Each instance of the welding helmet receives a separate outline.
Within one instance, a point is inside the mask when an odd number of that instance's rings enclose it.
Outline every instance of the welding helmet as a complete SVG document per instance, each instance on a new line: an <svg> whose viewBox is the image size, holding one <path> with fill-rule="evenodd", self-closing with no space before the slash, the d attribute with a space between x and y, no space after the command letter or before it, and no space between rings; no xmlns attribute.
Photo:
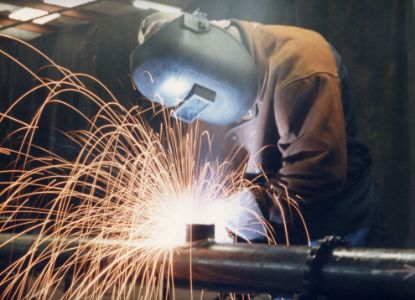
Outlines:
<svg viewBox="0 0 415 300"><path fill-rule="evenodd" d="M172 109L175 117L189 123L197 119L213 124L220 125L229 124L238 120L253 106L257 95L259 84L258 68L252 58L240 42L225 30L213 24L201 13L191 14L185 13L166 24L150 36L132 52L130 59L131 69L133 80L141 93L150 100Z"/></svg>

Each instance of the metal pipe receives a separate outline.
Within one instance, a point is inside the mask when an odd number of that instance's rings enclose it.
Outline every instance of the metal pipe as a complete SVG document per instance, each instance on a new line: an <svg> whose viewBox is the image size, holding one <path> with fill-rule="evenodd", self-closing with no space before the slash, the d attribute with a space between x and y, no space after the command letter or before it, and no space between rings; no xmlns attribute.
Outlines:
<svg viewBox="0 0 415 300"><path fill-rule="evenodd" d="M330 296L341 295L350 296L355 294L359 294L360 298L371 299L415 299L415 250L386 249L354 248L338 248L333 251L325 265L322 269L323 277L323 283L320 292Z"/></svg>
<svg viewBox="0 0 415 300"><path fill-rule="evenodd" d="M217 244L213 242L204 241L195 243L177 250L173 256L175 280L179 283L188 284L191 270L193 287L222 291L242 293L253 293L264 292L276 295L292 295L299 292L311 282L318 281L313 288L314 293L338 299L346 298L359 299L415 299L415 250L353 248L341 247L329 250L321 262L321 268L316 272L312 272L315 255L319 253L317 247L295 246L271 246L260 244ZM34 242L37 237L24 235L16 238L11 242L0 248L0 256L10 255L12 251L14 256L24 254ZM117 241L92 241L94 243L134 247L134 244ZM1 244L14 236L1 233L0 240ZM81 243L92 243L87 240L73 240L74 245ZM61 257L68 257L72 253L68 252Z"/></svg>
<svg viewBox="0 0 415 300"><path fill-rule="evenodd" d="M189 276L189 258L191 254L193 286L198 286L215 290L224 290L249 293L264 292L281 296L290 296L301 291L306 286L305 281L314 279L306 277L310 272L310 258L315 248L300 246L278 246L235 244L213 244L203 247L195 247L191 249L181 249L174 257L175 280L186 280ZM415 299L415 250L353 248L337 248L330 253L321 269L320 279L314 292L319 295L329 296L335 299Z"/></svg>
<svg viewBox="0 0 415 300"><path fill-rule="evenodd" d="M305 273L307 269L306 260L309 253L309 247L294 247L272 246L260 244L227 244L205 243L186 248L179 249L173 256L175 280L184 282L190 278L190 272L189 261L191 261L192 283L194 287L226 292L247 293L260 293L264 292L281 295L292 295L302 287Z"/></svg>

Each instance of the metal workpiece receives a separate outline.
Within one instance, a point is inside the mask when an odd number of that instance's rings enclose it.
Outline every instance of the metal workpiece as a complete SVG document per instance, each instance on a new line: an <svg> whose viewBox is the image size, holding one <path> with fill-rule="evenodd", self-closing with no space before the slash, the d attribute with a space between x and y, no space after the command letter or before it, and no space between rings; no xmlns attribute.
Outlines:
<svg viewBox="0 0 415 300"><path fill-rule="evenodd" d="M214 240L215 234L215 225L213 224L187 224L186 227L186 235L185 239L187 243L190 243L200 241Z"/></svg>
<svg viewBox="0 0 415 300"><path fill-rule="evenodd" d="M243 293L253 293L266 292L281 295L291 295L302 287L305 272L307 267L305 263L310 251L308 247L269 246L262 244L227 244L205 243L195 243L190 247L178 249L173 256L175 280L184 282L189 280L191 274L193 287L208 289L216 291ZM191 270L188 262L191 261Z"/></svg>
<svg viewBox="0 0 415 300"><path fill-rule="evenodd" d="M279 296L301 294L308 288L307 274L311 274L309 261L312 257L312 252L318 247L292 246L271 246L260 244L211 244L181 249L174 257L175 280L184 281L190 277L189 258L191 256L193 286L215 290L242 293L255 293L264 292ZM327 296L331 299L415 299L415 250L352 248L336 248L329 254L320 269L318 278L310 278L316 283L312 288L313 294Z"/></svg>
<svg viewBox="0 0 415 300"><path fill-rule="evenodd" d="M323 279L321 289L322 294L330 296L344 296L345 298L359 294L359 299L415 299L415 250L383 249L357 248L336 248L328 258L326 265L322 267Z"/></svg>
<svg viewBox="0 0 415 300"><path fill-rule="evenodd" d="M219 244L207 239L207 241L198 241L176 249L172 253L174 279L178 286L188 286L191 278L193 288L204 289L215 291L256 294L257 293L267 293L280 296L299 294L304 299L311 295L322 295L334 299L415 299L415 250L354 248L332 246L324 248L324 243L316 247L296 246L272 246L264 244ZM3 264L11 258L18 257L27 253L38 237L28 235L14 236L10 234L0 234L0 256ZM134 243L116 240L65 240L72 250L79 244L95 246L127 247L132 248L136 247ZM49 245L52 239L46 239L36 249L40 252ZM59 256L63 261L72 256L71 249ZM103 257L104 264L109 257Z"/></svg>

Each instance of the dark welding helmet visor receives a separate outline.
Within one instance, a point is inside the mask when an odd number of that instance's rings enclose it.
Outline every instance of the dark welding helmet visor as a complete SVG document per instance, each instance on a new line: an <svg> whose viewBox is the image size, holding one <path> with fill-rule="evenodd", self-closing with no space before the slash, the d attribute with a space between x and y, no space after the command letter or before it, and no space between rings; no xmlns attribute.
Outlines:
<svg viewBox="0 0 415 300"><path fill-rule="evenodd" d="M185 13L161 28L133 51L130 58L131 68L133 79L140 92L151 101L155 102L174 109L174 116L186 122L191 122L196 119L200 119L206 122L219 125L229 124L238 120L253 106L257 95L259 84L258 68L252 58L240 42L225 30L212 24L203 16L196 14L189 14Z"/></svg>

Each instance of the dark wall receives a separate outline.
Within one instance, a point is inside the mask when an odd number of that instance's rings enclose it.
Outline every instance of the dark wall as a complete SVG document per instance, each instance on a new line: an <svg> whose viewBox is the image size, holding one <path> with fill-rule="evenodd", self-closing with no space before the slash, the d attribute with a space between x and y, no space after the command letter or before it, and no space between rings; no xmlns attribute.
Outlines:
<svg viewBox="0 0 415 300"><path fill-rule="evenodd" d="M415 115L415 42L415 1L408 1L406 4L407 19L406 17L407 26L407 30L406 34L408 43L408 50L407 54L408 60L408 85L409 99L408 116L411 130L410 134L411 146L410 144L411 154L410 166L411 174L411 195L410 199L411 205L411 212L410 216L411 220L411 225L408 237L409 244L413 246L415 245L415 132L414 134L415 126L415 118L411 117Z"/></svg>
<svg viewBox="0 0 415 300"><path fill-rule="evenodd" d="M31 41L32 45L42 51L57 63L69 69L75 73L85 73L94 76L107 86L117 99L128 105L136 102L139 96L134 89L129 74L129 55L136 45L138 26L144 16L141 12L124 17L104 20L98 24L78 27L74 29ZM0 91L1 99L0 106L1 112L22 94L39 83L27 72L4 56L0 55L0 69L2 75L0 79ZM80 120L75 114L70 114L67 109L54 104L46 112L41 120L42 127L38 135L41 145L55 150L60 147L54 126L58 125L60 129L78 129L73 125ZM18 43L5 39L0 40L1 49L6 51L41 77L57 79L61 76L52 68L44 68L50 63L30 49ZM16 116L27 121L46 96L45 89L30 96L23 106L18 107ZM94 109L85 99L76 94L65 94L65 99L70 99L71 103L82 109L86 113L93 113ZM87 80L90 89L106 99L110 97L97 85ZM5 131L4 124L0 124L0 138L5 137L6 131L10 132L14 127L9 123Z"/></svg>
<svg viewBox="0 0 415 300"><path fill-rule="evenodd" d="M389 236L389 245L399 246L408 245L415 246L415 174L415 153L410 149L415 149L415 126L411 117L415 112L414 101L414 41L413 2L408 0L357 0L341 1L319 0L213 0L205 1L199 0L192 3L187 9L192 10L200 8L213 19L236 18L271 23L295 25L313 29L323 34L341 53L351 75L351 84L358 103L358 111L361 122L362 131L371 149L373 158L373 170L381 196L386 228ZM139 97L132 87L128 72L128 55L136 45L137 27L143 16L138 13L129 16L106 20L96 25L81 27L68 32L64 32L38 40L34 44L43 50L60 64L74 71L90 73L108 85L118 98L127 103L137 103ZM1 58L1 66L2 74L9 74L0 79L2 106L27 87L20 71ZM9 50L38 67L45 62L33 57L20 47L6 45Z"/></svg>

